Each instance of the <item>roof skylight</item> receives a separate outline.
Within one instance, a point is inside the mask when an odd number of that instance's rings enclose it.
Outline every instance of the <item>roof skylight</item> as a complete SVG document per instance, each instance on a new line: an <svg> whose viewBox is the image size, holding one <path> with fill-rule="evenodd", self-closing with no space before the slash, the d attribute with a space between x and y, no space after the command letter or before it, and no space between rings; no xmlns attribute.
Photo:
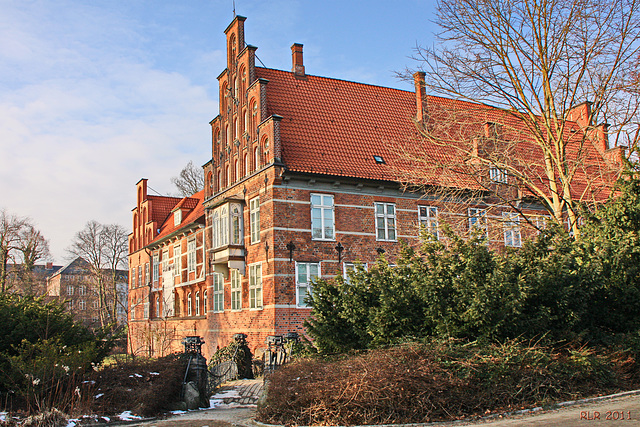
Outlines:
<svg viewBox="0 0 640 427"><path fill-rule="evenodd" d="M386 164L386 163L382 157L378 155L374 155L373 157L377 164Z"/></svg>

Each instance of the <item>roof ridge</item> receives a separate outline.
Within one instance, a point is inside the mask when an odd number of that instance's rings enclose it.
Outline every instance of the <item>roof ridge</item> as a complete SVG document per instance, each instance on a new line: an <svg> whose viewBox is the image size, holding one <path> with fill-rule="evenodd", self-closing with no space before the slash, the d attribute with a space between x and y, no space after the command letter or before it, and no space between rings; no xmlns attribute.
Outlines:
<svg viewBox="0 0 640 427"><path fill-rule="evenodd" d="M310 77L335 81L339 81L347 83L352 83L358 85L365 86L369 86L377 88L385 89L407 93L415 93L414 91L408 90L399 89L386 86L378 85L373 84L369 83L358 82L351 80L329 77L310 74L305 74L305 77ZM267 70L287 74L293 76L291 72L289 71L266 67L254 67L257 69Z"/></svg>

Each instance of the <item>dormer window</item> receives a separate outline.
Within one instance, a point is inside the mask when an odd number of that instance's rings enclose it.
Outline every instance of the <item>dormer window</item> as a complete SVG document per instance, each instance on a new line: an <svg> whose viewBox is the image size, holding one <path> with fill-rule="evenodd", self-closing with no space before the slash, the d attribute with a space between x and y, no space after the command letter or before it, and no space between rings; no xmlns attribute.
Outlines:
<svg viewBox="0 0 640 427"><path fill-rule="evenodd" d="M507 176L506 172L496 167L492 167L490 170L490 180L493 182L506 184L507 182Z"/></svg>
<svg viewBox="0 0 640 427"><path fill-rule="evenodd" d="M182 221L182 211L179 209L174 212L174 226L176 226L176 227L180 225Z"/></svg>

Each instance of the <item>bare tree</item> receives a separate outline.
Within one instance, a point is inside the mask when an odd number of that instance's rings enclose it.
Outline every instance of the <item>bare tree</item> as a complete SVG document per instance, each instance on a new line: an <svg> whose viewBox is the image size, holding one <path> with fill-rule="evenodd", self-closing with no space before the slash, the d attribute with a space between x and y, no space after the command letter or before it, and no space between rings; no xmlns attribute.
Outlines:
<svg viewBox="0 0 640 427"><path fill-rule="evenodd" d="M10 260L15 264L20 264L20 269L16 271L18 282L33 282L34 278L31 276L36 262L42 259L46 259L50 257L48 241L43 236L40 231L35 228L30 219L7 213L6 210L0 210L0 291L4 292L8 290L8 264Z"/></svg>
<svg viewBox="0 0 640 427"><path fill-rule="evenodd" d="M638 141L639 83L636 70L638 63L640 43L639 2L634 0L616 0L605 2L594 0L442 0L438 3L437 22L441 27L437 47L417 47L416 56L421 72L413 77L428 93L470 103L448 104L433 96L423 96L423 117L418 113L418 129L421 139L416 148L395 146L401 157L416 173L405 174L406 181L425 184L456 182L471 183L470 187L492 195L517 208L520 201L528 196L542 203L557 223L567 221L578 236L579 205L590 200L602 200L619 171L624 149L610 149L610 145L635 149ZM419 155L425 145L436 148L437 154L430 156ZM402 75L408 79L410 71Z"/></svg>
<svg viewBox="0 0 640 427"><path fill-rule="evenodd" d="M89 273L98 296L99 314L101 325L118 322L118 310L126 306L126 295L122 295L118 288L123 279L119 273L119 269L125 270L128 251L127 244L127 233L123 227L116 224L104 225L94 221L89 221L83 230L76 233L72 245L67 249L68 253L74 256L83 258L88 264Z"/></svg>
<svg viewBox="0 0 640 427"><path fill-rule="evenodd" d="M204 188L204 177L203 170L194 166L193 162L189 161L187 165L183 168L177 177L172 177L171 181L177 188L180 196L186 197L190 196Z"/></svg>

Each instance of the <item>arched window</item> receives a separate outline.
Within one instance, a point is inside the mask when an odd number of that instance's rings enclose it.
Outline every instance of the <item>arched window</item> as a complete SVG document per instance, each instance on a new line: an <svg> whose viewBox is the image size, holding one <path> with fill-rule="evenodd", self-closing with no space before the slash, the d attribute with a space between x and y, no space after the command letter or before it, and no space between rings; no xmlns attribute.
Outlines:
<svg viewBox="0 0 640 427"><path fill-rule="evenodd" d="M213 192L213 176L212 172L209 172L207 176L207 182L208 192L210 196Z"/></svg>
<svg viewBox="0 0 640 427"><path fill-rule="evenodd" d="M160 302L160 298L157 296L156 295L155 302L155 313L156 317L161 317L161 311Z"/></svg>
<svg viewBox="0 0 640 427"><path fill-rule="evenodd" d="M200 316L200 293L198 292L196 292L195 297L195 314L196 316Z"/></svg>
<svg viewBox="0 0 640 427"><path fill-rule="evenodd" d="M259 167L260 162L259 161L259 148L256 146L254 149L254 171L257 171Z"/></svg>
<svg viewBox="0 0 640 427"><path fill-rule="evenodd" d="M238 138L239 138L239 134L238 119L236 118L234 118L234 137L233 135L232 141Z"/></svg>
<svg viewBox="0 0 640 427"><path fill-rule="evenodd" d="M227 114L226 113L227 100L228 92L228 87L226 83L222 86L220 95L221 105L221 112L220 110L221 115Z"/></svg>
<svg viewBox="0 0 640 427"><path fill-rule="evenodd" d="M218 170L218 187L218 191L221 191L223 187L222 186L222 175L221 170Z"/></svg>
<svg viewBox="0 0 640 427"><path fill-rule="evenodd" d="M207 291L206 289L203 293L203 300L204 314L206 315L208 308L208 304Z"/></svg>
<svg viewBox="0 0 640 427"><path fill-rule="evenodd" d="M189 292L187 295L187 314L188 316L192 316L192 294Z"/></svg>
<svg viewBox="0 0 640 427"><path fill-rule="evenodd" d="M262 149L263 159L265 163L268 163L269 162L268 155L269 144L269 140L270 139L266 138L263 140Z"/></svg>
<svg viewBox="0 0 640 427"><path fill-rule="evenodd" d="M231 130L230 126L227 124L225 127L226 139L225 146L226 146L231 143L232 139Z"/></svg>

